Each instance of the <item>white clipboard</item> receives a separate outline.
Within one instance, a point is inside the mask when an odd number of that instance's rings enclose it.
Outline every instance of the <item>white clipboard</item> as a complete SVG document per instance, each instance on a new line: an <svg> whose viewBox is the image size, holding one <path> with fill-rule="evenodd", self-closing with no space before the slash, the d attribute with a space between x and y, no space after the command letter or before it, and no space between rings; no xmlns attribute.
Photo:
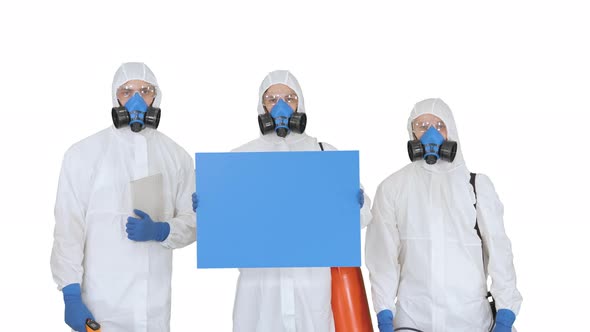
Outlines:
<svg viewBox="0 0 590 332"><path fill-rule="evenodd" d="M130 182L130 186L132 202L132 208L141 210L149 214L153 221L162 221L164 210L163 177L161 173L135 180Z"/></svg>

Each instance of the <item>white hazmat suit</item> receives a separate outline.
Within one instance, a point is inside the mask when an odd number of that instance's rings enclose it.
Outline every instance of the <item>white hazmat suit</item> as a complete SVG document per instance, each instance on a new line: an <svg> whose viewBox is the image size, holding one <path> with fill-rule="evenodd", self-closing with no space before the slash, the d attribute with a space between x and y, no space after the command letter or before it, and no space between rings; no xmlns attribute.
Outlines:
<svg viewBox="0 0 590 332"><path fill-rule="evenodd" d="M236 293L233 317L234 321L233 332L334 332L334 322L331 307L331 268L242 268L240 272ZM232 151L235 152L306 151L320 151L321 149L317 139L307 135L290 132L284 139L273 133L262 136ZM302 90L295 77L289 71L273 71L265 78L260 87L259 95L258 114L264 114L263 95L270 86L276 84L283 84L294 90L298 97L298 112L305 112ZM365 195L365 200L361 213L361 224L366 225L370 220L370 199ZM325 150L336 150L332 145L322 143Z"/></svg>
<svg viewBox="0 0 590 332"><path fill-rule="evenodd" d="M415 139L412 133L412 121L420 115L429 113L438 117L446 124L449 140L458 142L456 159L451 163L439 160L436 164L429 165L423 160L413 162L387 178L379 185L372 210L373 219L366 231L366 263L369 270L374 308L377 313L387 309L394 312L394 328L407 327L429 332L480 332L489 331L493 322L489 303L486 299L488 273L492 280L491 292L495 299L497 309L509 309L518 314L522 298L516 287L516 279L510 242L503 227L503 207L489 178L481 173L476 176L477 212L474 207L475 197L470 181L470 173L465 165L455 124L450 108L441 99L428 99L416 104L408 120L409 139ZM475 231L476 217L483 241Z"/></svg>
<svg viewBox="0 0 590 332"><path fill-rule="evenodd" d="M54 279L60 290L70 284L77 283L81 285L83 301L105 332L156 332L169 331L170 318L172 258L172 249L185 246L195 241L195 217L190 201L195 188L193 159L178 145L159 131L147 128L137 133L132 132L128 126L119 129L112 126L73 145L65 154L60 175L55 210L54 244L51 256L51 267ZM160 215L152 215L152 220L169 222L171 232L163 242L136 242L128 239L125 229L128 217L133 215L133 199L131 193L131 181L143 179L151 176L161 177L160 186L155 188L153 194L161 196L162 202L154 210L161 211ZM112 88L114 106L119 106L116 95L117 88L129 80L143 80L157 87L156 78L147 66L141 63L126 63L121 66L115 75ZM158 87L154 106L158 107L161 97L161 93Z"/></svg>

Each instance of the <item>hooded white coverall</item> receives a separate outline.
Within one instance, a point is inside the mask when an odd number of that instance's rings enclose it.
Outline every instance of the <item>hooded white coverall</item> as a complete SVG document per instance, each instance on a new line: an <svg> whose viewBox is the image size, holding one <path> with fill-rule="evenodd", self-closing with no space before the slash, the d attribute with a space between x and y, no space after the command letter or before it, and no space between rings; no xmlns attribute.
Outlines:
<svg viewBox="0 0 590 332"><path fill-rule="evenodd" d="M331 272L329 268L241 268L237 286L233 317L233 332L334 332L334 324L331 306ZM290 132L284 139L273 133L262 136L232 151L234 152L295 151L321 151L318 140L307 135ZM302 90L295 77L289 71L273 71L265 78L260 87L259 96L258 113L263 114L263 94L272 84L285 84L295 91L298 97L298 112L305 112ZM370 220L370 200L366 194L361 214L361 223L363 228ZM322 142L325 150L337 150L332 146Z"/></svg>
<svg viewBox="0 0 590 332"><path fill-rule="evenodd" d="M449 107L440 99L428 99L416 104L408 120L409 139L414 139L411 123L418 116L429 113L438 117L447 125L448 139L458 143L457 155L452 163L440 160L435 164L429 165L423 160L413 162L387 178L379 185L372 210L373 218L366 235L366 263L369 270L374 308L377 313L387 309L394 312L394 328L409 327L428 332L479 332L489 331L492 325L492 313L486 297L487 291L487 275L492 279L491 292L495 299L497 309L510 309L517 315L523 298L516 287L516 277L510 243L503 226L503 207L489 178L481 173L476 175L477 213L474 207L475 197L470 181L470 173L464 161L454 119ZM483 241L475 231L476 217Z"/></svg>
<svg viewBox="0 0 590 332"><path fill-rule="evenodd" d="M147 128L138 133L131 132L129 125L118 130L112 126L73 145L65 154L60 175L55 210L56 221L51 259L51 267L54 279L60 290L70 284L77 283L81 285L83 301L105 332L156 332L169 331L171 295L172 249L185 246L195 241L196 218L191 205L191 194L195 191L194 168L192 158L178 145L159 131ZM136 242L128 239L125 229L128 217L134 215L129 182L158 174L162 175L162 216L151 216L154 221L164 221L170 224L170 233L163 242ZM142 80L157 86L156 78L147 66L141 63L126 63L121 66L115 75L112 87L113 105L119 106L116 96L116 89L129 80ZM161 93L158 87L154 107L159 106Z"/></svg>

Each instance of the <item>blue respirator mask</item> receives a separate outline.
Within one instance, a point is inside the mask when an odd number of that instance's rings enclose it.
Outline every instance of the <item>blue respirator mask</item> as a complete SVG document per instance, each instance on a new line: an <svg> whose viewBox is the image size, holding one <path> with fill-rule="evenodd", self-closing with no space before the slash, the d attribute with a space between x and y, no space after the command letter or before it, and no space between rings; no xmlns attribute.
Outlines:
<svg viewBox="0 0 590 332"><path fill-rule="evenodd" d="M435 164L440 159L450 162L452 162L455 158L457 150L457 142L446 140L435 127L431 126L422 136L419 140L408 141L407 146L409 157L412 162L422 159L425 159L427 164Z"/></svg>
<svg viewBox="0 0 590 332"><path fill-rule="evenodd" d="M129 124L133 132L138 132L142 130L146 127L157 129L160 120L161 110L160 108L155 108L146 104L144 100L139 93L136 92L133 97L128 100L124 106L116 107L112 107L112 117L115 128L120 128Z"/></svg>
<svg viewBox="0 0 590 332"><path fill-rule="evenodd" d="M297 133L303 133L306 126L307 118L305 113L301 113L293 112L293 110L284 100L280 99L279 100L269 113L262 114L258 116L258 121L261 133L265 135L270 133L274 130L279 137L286 137L290 130Z"/></svg>

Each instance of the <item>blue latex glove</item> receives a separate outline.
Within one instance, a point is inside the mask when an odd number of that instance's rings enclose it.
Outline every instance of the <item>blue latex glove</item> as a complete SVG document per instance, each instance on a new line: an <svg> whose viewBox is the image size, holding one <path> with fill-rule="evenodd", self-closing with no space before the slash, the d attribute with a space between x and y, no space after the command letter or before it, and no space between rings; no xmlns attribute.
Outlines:
<svg viewBox="0 0 590 332"><path fill-rule="evenodd" d="M359 192L359 196L358 199L360 206L360 208L362 208L364 204L364 190L361 188Z"/></svg>
<svg viewBox="0 0 590 332"><path fill-rule="evenodd" d="M196 192L192 194L192 202L193 210L195 213L198 206L198 197L196 193Z"/></svg>
<svg viewBox="0 0 590 332"><path fill-rule="evenodd" d="M156 241L160 242L165 240L168 236L170 232L170 225L166 222L154 222L148 214L140 210L134 209L134 213L141 218L128 217L128 221L126 225L126 231L128 234L128 239L135 241Z"/></svg>
<svg viewBox="0 0 590 332"><path fill-rule="evenodd" d="M511 332L512 330L512 326L516 318L515 314L510 310L508 309L501 309L497 311L496 318L496 323L493 332Z"/></svg>
<svg viewBox="0 0 590 332"><path fill-rule="evenodd" d="M377 316L379 332L392 332L394 331L393 320L393 316L394 318L392 311L388 310L383 310L379 312Z"/></svg>
<svg viewBox="0 0 590 332"><path fill-rule="evenodd" d="M62 289L65 306L65 323L74 330L80 332L86 332L86 320L89 318L94 320L93 316L82 301L80 284L76 283L77 284L70 284Z"/></svg>

